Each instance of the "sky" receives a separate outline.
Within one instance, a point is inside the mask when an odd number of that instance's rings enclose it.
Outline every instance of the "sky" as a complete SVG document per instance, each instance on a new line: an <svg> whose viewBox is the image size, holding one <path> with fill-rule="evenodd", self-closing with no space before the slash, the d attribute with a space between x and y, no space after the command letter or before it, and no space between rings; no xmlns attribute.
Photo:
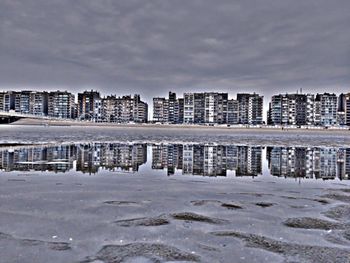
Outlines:
<svg viewBox="0 0 350 263"><path fill-rule="evenodd" d="M350 92L350 0L147 0L69 0L20 0L0 0L0 90L21 89L44 90L68 90L75 93L88 89L97 89L104 95L114 94L119 95L139 93L151 106L153 96L166 96L170 90L177 92L179 97L184 92L214 91L227 92L234 99L237 92L256 92L265 96L265 105L273 94L291 92L301 89L305 92Z"/></svg>

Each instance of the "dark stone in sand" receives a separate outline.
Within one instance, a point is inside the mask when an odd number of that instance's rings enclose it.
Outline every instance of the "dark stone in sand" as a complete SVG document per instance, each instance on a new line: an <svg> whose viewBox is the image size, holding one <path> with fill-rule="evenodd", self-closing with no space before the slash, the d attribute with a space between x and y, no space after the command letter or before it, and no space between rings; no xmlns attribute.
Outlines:
<svg viewBox="0 0 350 263"><path fill-rule="evenodd" d="M257 203L254 205L264 208L270 207L274 205L273 203L260 202L258 203Z"/></svg>
<svg viewBox="0 0 350 263"><path fill-rule="evenodd" d="M222 203L221 206L228 209L243 209L243 207L239 205L230 203Z"/></svg>
<svg viewBox="0 0 350 263"><path fill-rule="evenodd" d="M299 262L322 263L328 263L332 262L343 263L348 263L350 258L350 250L331 247L316 246L297 244L284 242L275 240L271 238L266 237L253 234L249 234L233 231L221 231L211 233L217 236L228 237L232 237L237 238L242 240L246 243L247 247L262 249L275 253L283 255L286 259L286 262Z"/></svg>
<svg viewBox="0 0 350 263"><path fill-rule="evenodd" d="M184 252L174 247L162 244L142 243L131 243L133 244L119 245L109 245L105 246L99 251L95 257L90 257L81 262L92 262L98 260L108 263L121 263L131 259L141 257L146 258L152 262L157 263L168 261L181 261L198 262L200 261L200 257L196 255Z"/></svg>
<svg viewBox="0 0 350 263"><path fill-rule="evenodd" d="M303 217L299 218L290 218L283 222L283 224L289 227L293 228L314 229L321 229L325 230L336 229L342 229L344 226L342 224L325 220L316 218L306 217Z"/></svg>
<svg viewBox="0 0 350 263"><path fill-rule="evenodd" d="M164 216L158 216L160 217L149 218L145 217L141 218L137 218L122 220L120 220L113 222L120 226L126 227L137 226L157 226L166 225L170 223Z"/></svg>
<svg viewBox="0 0 350 263"><path fill-rule="evenodd" d="M228 221L216 218L213 218L198 214L190 212L183 212L179 213L175 213L171 214L172 217L177 220L191 221L208 223L211 224L221 224L226 222Z"/></svg>
<svg viewBox="0 0 350 263"><path fill-rule="evenodd" d="M348 205L341 205L334 207L325 212L324 211L324 215L330 218L340 221L350 221L350 206Z"/></svg>
<svg viewBox="0 0 350 263"><path fill-rule="evenodd" d="M322 204L328 204L331 203L327 200L323 199L313 199L313 201L318 202Z"/></svg>

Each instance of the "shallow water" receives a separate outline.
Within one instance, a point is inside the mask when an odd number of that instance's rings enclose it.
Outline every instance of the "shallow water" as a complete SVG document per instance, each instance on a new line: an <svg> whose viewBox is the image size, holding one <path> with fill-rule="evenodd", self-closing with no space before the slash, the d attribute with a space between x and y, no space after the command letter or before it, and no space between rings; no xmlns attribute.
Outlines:
<svg viewBox="0 0 350 263"><path fill-rule="evenodd" d="M214 143L198 144L184 144L162 143L158 144L136 143L111 143L91 142L91 143L44 145L9 146L0 148L0 171L7 172L29 172L56 173L107 174L115 175L129 173L151 174L155 173L161 175L176 176L180 174L190 176L231 177L285 177L312 180L312 179L327 180L348 180L350 173L350 148L330 147L283 147L279 146L273 147L234 145L222 145Z"/></svg>

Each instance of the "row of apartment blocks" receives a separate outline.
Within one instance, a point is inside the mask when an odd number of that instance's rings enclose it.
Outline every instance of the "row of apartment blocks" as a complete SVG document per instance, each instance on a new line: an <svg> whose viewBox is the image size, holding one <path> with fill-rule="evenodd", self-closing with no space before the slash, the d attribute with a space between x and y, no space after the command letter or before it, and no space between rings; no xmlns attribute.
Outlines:
<svg viewBox="0 0 350 263"><path fill-rule="evenodd" d="M91 120L97 122L108 122L125 123L132 122L143 123L148 122L148 104L140 100L140 95L116 97L112 95L102 98L99 92L91 90L79 94L75 103L75 95L66 91L43 92L33 91L14 91L0 92L0 111L14 111L19 113L70 119ZM153 122L177 124L223 124L232 125L236 124L253 125L259 125L264 124L263 117L263 97L258 94L238 93L236 99L229 99L228 93L209 92L197 93L184 93L182 98L177 98L176 93L170 92L168 98L159 97L153 98ZM267 125L294 125L298 126L309 125L319 126L350 125L350 93L337 95L328 93L318 94L308 94L297 93L293 94L281 94L272 96L267 115Z"/></svg>
<svg viewBox="0 0 350 263"><path fill-rule="evenodd" d="M350 93L337 95L333 93L328 93L313 95L315 94L300 94L282 94L273 96L269 105L268 118L267 123L271 125L295 125L299 126L306 125L323 126L346 125L350 126Z"/></svg>
<svg viewBox="0 0 350 263"><path fill-rule="evenodd" d="M176 93L170 92L168 98L157 97L153 99L153 121L163 123L219 124L232 124L259 125L264 123L263 118L263 96L256 94L238 93L236 99L228 99L228 93L217 93L213 92L199 93L184 93L183 98L176 98ZM305 125L320 126L350 125L350 93L337 95L328 93L318 94L304 94L297 93L293 94L281 94L272 96L267 115L267 125L292 125L301 126Z"/></svg>
<svg viewBox="0 0 350 263"><path fill-rule="evenodd" d="M207 92L201 93L184 93L183 98L177 98L175 93L169 91L169 97L167 98L158 97L153 99L153 122L180 124L243 124L256 125L263 124L263 96L256 94L239 93L236 100L228 98L228 93Z"/></svg>
<svg viewBox="0 0 350 263"><path fill-rule="evenodd" d="M102 98L99 92L91 90L82 93L78 93L78 99L76 104L75 99L75 95L66 91L43 92L33 91L12 91L0 92L0 111L13 111L24 114L30 114L40 116L47 116L66 119L92 120L96 122L135 122L144 123L148 121L148 104L140 100L140 95L135 94L134 96L129 95L121 97L109 96Z"/></svg>

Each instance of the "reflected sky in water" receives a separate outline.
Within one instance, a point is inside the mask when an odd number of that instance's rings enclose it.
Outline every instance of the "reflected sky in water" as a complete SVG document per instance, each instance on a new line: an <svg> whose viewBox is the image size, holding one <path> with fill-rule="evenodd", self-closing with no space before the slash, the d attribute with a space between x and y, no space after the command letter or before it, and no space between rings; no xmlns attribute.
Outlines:
<svg viewBox="0 0 350 263"><path fill-rule="evenodd" d="M192 175L218 177L245 177L266 176L315 179L348 179L350 174L350 148L295 147L271 147L232 145L202 144L185 144L109 143L90 143L88 144L79 144L52 146L42 146L5 148L0 150L0 172L21 172L76 173L91 174L108 173L112 174L135 173L159 173L165 175Z"/></svg>

